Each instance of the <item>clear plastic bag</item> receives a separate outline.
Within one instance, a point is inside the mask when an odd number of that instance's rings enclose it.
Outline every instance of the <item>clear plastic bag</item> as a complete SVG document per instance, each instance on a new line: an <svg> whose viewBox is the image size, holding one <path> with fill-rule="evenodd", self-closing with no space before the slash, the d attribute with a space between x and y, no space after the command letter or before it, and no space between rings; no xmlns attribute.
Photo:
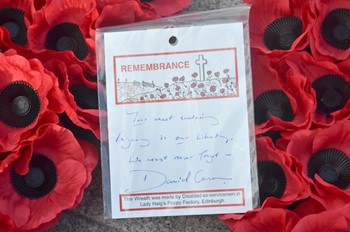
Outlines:
<svg viewBox="0 0 350 232"><path fill-rule="evenodd" d="M101 145L105 218L117 218L236 213L243 213L256 207L259 201L254 124L248 24L250 6L240 6L233 8L188 14L128 25L98 29L96 38L98 59L99 100L101 115L101 130L104 140Z"/></svg>

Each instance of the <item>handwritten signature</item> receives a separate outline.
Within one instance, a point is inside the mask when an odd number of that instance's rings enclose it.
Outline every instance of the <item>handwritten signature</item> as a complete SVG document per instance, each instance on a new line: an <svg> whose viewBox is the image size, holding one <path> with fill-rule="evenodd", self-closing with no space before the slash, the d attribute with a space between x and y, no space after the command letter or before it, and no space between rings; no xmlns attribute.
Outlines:
<svg viewBox="0 0 350 232"><path fill-rule="evenodd" d="M226 177L221 177L213 175L207 175L204 170L199 170L193 174L192 170L181 176L174 178L170 178L165 174L161 172L152 170L140 170L136 169L130 171L130 177L134 184L136 188L131 188L125 189L125 193L134 193L143 192L156 189L162 187L160 186L187 183L199 184L207 182L216 182L221 181L225 185L228 181L232 181L234 178Z"/></svg>

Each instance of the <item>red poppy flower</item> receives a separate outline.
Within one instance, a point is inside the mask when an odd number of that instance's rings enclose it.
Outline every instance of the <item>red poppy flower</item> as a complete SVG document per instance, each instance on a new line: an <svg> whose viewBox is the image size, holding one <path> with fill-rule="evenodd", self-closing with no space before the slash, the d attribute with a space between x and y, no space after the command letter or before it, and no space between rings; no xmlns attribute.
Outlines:
<svg viewBox="0 0 350 232"><path fill-rule="evenodd" d="M58 222L60 220L61 216L62 213L61 213L59 214L58 214L56 218L55 218L49 222L41 224L40 226L35 229L31 230L27 231L29 232L44 231L46 231L50 229L55 226Z"/></svg>
<svg viewBox="0 0 350 232"><path fill-rule="evenodd" d="M77 59L86 62L91 68L96 66L94 32L92 25L98 16L95 7L95 1L91 0L48 0L44 6L33 15L33 24L28 29L28 47L35 52L39 52L46 49L58 51L69 51L73 53Z"/></svg>
<svg viewBox="0 0 350 232"><path fill-rule="evenodd" d="M350 28L349 24L350 20L350 2L347 0L339 0L335 1L329 0L319 0L317 1L312 1L311 6L311 11L317 17L310 33L310 46L313 56L317 59L329 59L333 61L338 60L344 60L348 58L350 54Z"/></svg>
<svg viewBox="0 0 350 232"><path fill-rule="evenodd" d="M146 4L142 4L139 0L99 0L96 7L100 15L96 21L95 26L98 27L114 26L119 25L141 21L144 21L152 19L156 19L160 17L153 8Z"/></svg>
<svg viewBox="0 0 350 232"><path fill-rule="evenodd" d="M309 6L308 1L300 0L257 0L249 2L253 4L250 13L250 29L251 47L256 48L260 51L266 54L271 54L271 57L276 58L280 58L288 52L302 50L306 47L308 43L307 35L311 28L313 20L307 13Z"/></svg>
<svg viewBox="0 0 350 232"><path fill-rule="evenodd" d="M303 218L296 224L292 231L293 232L317 231L347 231L350 227L350 204L348 204L343 207L336 210L330 210L316 214L310 215Z"/></svg>
<svg viewBox="0 0 350 232"><path fill-rule="evenodd" d="M298 165L294 158L283 151L278 150L273 146L272 142L264 137L259 137L256 139L257 149L259 183L260 201L264 208L265 207L285 206L295 201L306 198L309 194L309 187L307 182L302 178L302 167Z"/></svg>
<svg viewBox="0 0 350 232"><path fill-rule="evenodd" d="M348 145L350 141L350 125L347 121L343 123L337 123L330 127L324 129L310 130L302 130L297 132L292 136L287 148L287 152L296 157L298 161L303 167L303 175L311 184L313 194L312 196L320 202L325 208L329 209L339 207L350 201L350 148Z"/></svg>
<svg viewBox="0 0 350 232"><path fill-rule="evenodd" d="M27 31L29 26L32 19L32 10L31 12L32 3L31 1L15 0L4 0L0 2L0 25L7 29L9 33L11 40L15 43L21 46L25 46L28 42L27 35Z"/></svg>
<svg viewBox="0 0 350 232"><path fill-rule="evenodd" d="M165 16L169 16L181 11L182 10L186 8L190 5L192 1L190 0L140 0L144 5L148 5L152 7L157 13L158 14L164 17Z"/></svg>
<svg viewBox="0 0 350 232"><path fill-rule="evenodd" d="M60 88L64 94L64 98L66 103L65 111L69 119L76 125L82 128L90 130L94 133L97 138L100 138L99 117L98 103L97 90L97 83L89 81L84 75L82 68L79 65L73 64L67 67L65 63L59 60L53 59L46 63L45 62L45 67L56 75L60 84Z"/></svg>
<svg viewBox="0 0 350 232"><path fill-rule="evenodd" d="M231 221L226 222L230 228L232 232L237 231L235 232L247 231L251 232L272 231L279 231L290 232L299 220L299 218L296 214L291 211L285 209L277 208L265 208L258 212L254 212L250 213L247 217L234 223L230 222Z"/></svg>
<svg viewBox="0 0 350 232"><path fill-rule="evenodd" d="M314 60L312 56L305 52L300 53L289 54L285 59L285 62L289 68L288 72L293 72L295 76L302 76L310 80L307 84L312 90L310 91L316 101L316 108L313 114L313 122L318 126L328 126L334 124L335 122L349 117L350 111L350 76L340 71L336 64L326 61L320 61Z"/></svg>
<svg viewBox="0 0 350 232"><path fill-rule="evenodd" d="M63 112L64 106L60 100L62 95L58 87L57 79L50 73L46 71L37 59L27 60L23 57L18 55L12 55L8 56L0 53L1 78L0 87L0 149L2 154L8 152L12 154L5 157L1 157L0 166L0 172L11 162L17 158L20 154L18 152L21 144L33 134L37 127L48 122L57 122L57 117L55 113Z"/></svg>
<svg viewBox="0 0 350 232"><path fill-rule="evenodd" d="M262 134L268 131L294 131L301 128L309 128L311 124L311 113L314 106L314 102L311 94L306 84L307 82L306 78L299 76L293 75L289 71L284 79L280 78L278 72L271 67L270 61L265 55L259 55L253 50L252 62L253 76L254 109L255 110L255 114L256 134Z"/></svg>
<svg viewBox="0 0 350 232"><path fill-rule="evenodd" d="M0 176L1 183L0 190L0 200L1 206L0 213L10 216L14 221L17 227L23 230L28 230L35 229L42 225L50 222L56 218L63 210L73 208L81 198L82 190L86 187L90 180L89 176L92 168L96 162L96 157L92 156L90 152L86 155L78 142L70 131L57 125L50 125L40 131L40 134L31 146L32 152L27 168L27 173L21 176L13 166L8 167ZM88 160L93 158L94 161Z"/></svg>

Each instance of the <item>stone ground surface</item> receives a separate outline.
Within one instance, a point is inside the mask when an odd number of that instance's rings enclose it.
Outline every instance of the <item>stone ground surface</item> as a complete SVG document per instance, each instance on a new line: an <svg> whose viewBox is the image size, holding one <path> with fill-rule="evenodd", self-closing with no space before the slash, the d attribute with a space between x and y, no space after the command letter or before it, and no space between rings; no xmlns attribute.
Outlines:
<svg viewBox="0 0 350 232"><path fill-rule="evenodd" d="M215 232L228 231L228 229L224 223L218 219L216 215L208 216L189 216L167 217L140 218L136 219L127 219L105 220L103 217L103 203L102 196L101 173L100 165L99 165L93 173L93 180L91 184L85 192L84 198L80 205L75 209L69 211L63 212L61 219L49 232L89 232L93 231L112 232L177 232ZM192 5L185 11L195 11L215 9L225 8L233 6L241 2L240 0L193 0Z"/></svg>

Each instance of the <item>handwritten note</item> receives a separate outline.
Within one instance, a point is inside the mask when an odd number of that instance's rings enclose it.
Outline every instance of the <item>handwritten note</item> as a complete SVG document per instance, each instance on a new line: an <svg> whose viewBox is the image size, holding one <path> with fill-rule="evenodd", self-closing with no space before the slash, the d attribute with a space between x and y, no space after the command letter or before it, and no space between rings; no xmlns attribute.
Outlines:
<svg viewBox="0 0 350 232"><path fill-rule="evenodd" d="M108 113L108 129L112 211L113 217L118 218L202 214L211 214L244 212L252 208L251 169L247 105L243 27L241 23L231 23L204 26L173 28L126 32L110 32L104 34L105 52L107 105ZM176 35L179 42L175 45L169 44L169 37ZM142 42L136 42L139 38L143 38ZM224 35L218 38L216 34Z"/></svg>

